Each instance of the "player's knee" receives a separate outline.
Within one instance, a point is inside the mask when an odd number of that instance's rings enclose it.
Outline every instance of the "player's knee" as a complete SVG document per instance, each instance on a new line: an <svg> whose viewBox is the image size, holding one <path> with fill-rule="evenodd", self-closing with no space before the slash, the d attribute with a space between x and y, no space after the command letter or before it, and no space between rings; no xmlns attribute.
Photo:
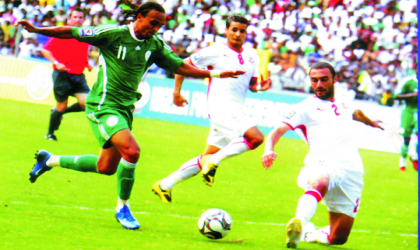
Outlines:
<svg viewBox="0 0 420 250"><path fill-rule="evenodd" d="M118 167L119 161L111 159L104 158L100 158L97 163L97 168L99 173L101 174L108 175L112 175L116 173Z"/></svg>
<svg viewBox="0 0 420 250"><path fill-rule="evenodd" d="M100 165L98 162L98 172L105 175L114 175L116 173L117 167L116 167L109 165Z"/></svg>
<svg viewBox="0 0 420 250"><path fill-rule="evenodd" d="M330 238L331 244L338 245L342 245L346 243L348 238L348 236L342 235L334 235L336 236L331 235Z"/></svg>
<svg viewBox="0 0 420 250"><path fill-rule="evenodd" d="M140 148L138 147L132 146L124 152L126 160L127 159L129 159L129 163L130 162L134 163L137 162L140 156Z"/></svg>
<svg viewBox="0 0 420 250"><path fill-rule="evenodd" d="M255 149L263 143L264 139L264 137L259 135L256 136L249 139L247 139L247 141L249 148L253 150L254 149Z"/></svg>
<svg viewBox="0 0 420 250"><path fill-rule="evenodd" d="M255 149L261 145L262 144L264 139L262 138L258 138L253 144L253 149Z"/></svg>

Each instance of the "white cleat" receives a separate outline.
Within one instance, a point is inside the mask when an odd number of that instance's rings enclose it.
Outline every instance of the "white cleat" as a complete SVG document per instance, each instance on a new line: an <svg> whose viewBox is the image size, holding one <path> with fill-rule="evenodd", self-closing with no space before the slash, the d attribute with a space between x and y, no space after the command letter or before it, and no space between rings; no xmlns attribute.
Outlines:
<svg viewBox="0 0 420 250"><path fill-rule="evenodd" d="M298 245L300 241L302 234L302 224L301 220L295 217L288 222L288 223L286 227L287 241L287 248L297 248Z"/></svg>
<svg viewBox="0 0 420 250"><path fill-rule="evenodd" d="M304 242L308 242L313 243L311 242L316 242L313 238L315 237L311 237L316 230L315 225L311 222L307 222L303 229L303 233L302 233L300 241Z"/></svg>

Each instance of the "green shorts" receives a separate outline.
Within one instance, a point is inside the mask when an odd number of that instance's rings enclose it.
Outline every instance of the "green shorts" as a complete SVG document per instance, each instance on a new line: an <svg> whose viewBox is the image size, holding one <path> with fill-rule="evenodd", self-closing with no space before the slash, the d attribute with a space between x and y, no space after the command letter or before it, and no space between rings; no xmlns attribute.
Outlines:
<svg viewBox="0 0 420 250"><path fill-rule="evenodd" d="M102 106L100 111L90 105L86 110L86 115L89 121L94 134L100 145L104 149L112 147L112 144L110 140L113 135L117 132L124 129L132 129L133 114L130 110L126 109L106 108ZM95 109L97 111L90 112Z"/></svg>
<svg viewBox="0 0 420 250"><path fill-rule="evenodd" d="M414 128L417 132L417 127L416 129L417 124L417 120L416 118L417 114L412 112L402 111L401 122L400 134L404 136L402 137L410 138L411 134L414 132Z"/></svg>

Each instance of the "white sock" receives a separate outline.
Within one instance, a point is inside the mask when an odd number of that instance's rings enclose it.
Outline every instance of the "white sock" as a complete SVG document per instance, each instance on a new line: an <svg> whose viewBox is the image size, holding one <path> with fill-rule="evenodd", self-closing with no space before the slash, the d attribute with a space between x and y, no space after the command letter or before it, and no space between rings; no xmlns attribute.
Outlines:
<svg viewBox="0 0 420 250"><path fill-rule="evenodd" d="M60 160L61 156L51 155L51 157L47 160L46 165L49 167L56 167L60 166Z"/></svg>
<svg viewBox="0 0 420 250"><path fill-rule="evenodd" d="M247 151L250 150L250 149L246 140L243 136L233 140L225 147L216 153L210 156L210 162L219 165L222 160L238 155Z"/></svg>
<svg viewBox="0 0 420 250"><path fill-rule="evenodd" d="M406 167L406 159L405 158L400 156L400 160L399 165L401 167Z"/></svg>
<svg viewBox="0 0 420 250"><path fill-rule="evenodd" d="M160 184L162 189L170 189L177 184L194 176L201 172L201 168L199 166L199 162L200 156L197 156L183 164L179 169L171 174L167 177L162 180L161 179L161 184Z"/></svg>
<svg viewBox="0 0 420 250"><path fill-rule="evenodd" d="M317 230L313 232L309 232L307 233L305 238L305 242L313 243L330 244L331 244L330 239L330 227L329 225L321 229Z"/></svg>
<svg viewBox="0 0 420 250"><path fill-rule="evenodd" d="M123 207L125 205L129 206L128 200L123 200L118 197L117 205L116 210L116 211L120 211Z"/></svg>
<svg viewBox="0 0 420 250"><path fill-rule="evenodd" d="M313 217L316 211L318 204L318 203L322 198L321 194L317 190L313 189L309 189L305 194L301 196L298 203L296 213L296 217L300 219L302 222L302 226L305 227L306 223Z"/></svg>
<svg viewBox="0 0 420 250"><path fill-rule="evenodd" d="M418 155L416 145L418 141L417 135L416 134L412 134L409 144L408 149L408 154L411 158L413 160L418 160Z"/></svg>

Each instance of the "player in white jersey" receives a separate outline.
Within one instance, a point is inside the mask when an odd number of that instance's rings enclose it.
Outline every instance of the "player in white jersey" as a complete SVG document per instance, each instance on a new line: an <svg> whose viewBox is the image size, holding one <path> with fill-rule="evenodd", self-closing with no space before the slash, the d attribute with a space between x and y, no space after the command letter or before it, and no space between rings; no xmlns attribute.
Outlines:
<svg viewBox="0 0 420 250"><path fill-rule="evenodd" d="M372 127L382 129L379 125L379 121L373 121L364 115L362 111L354 109L350 102L334 95L334 83L338 80L334 68L326 62L314 64L309 73L312 87L316 96L309 98L294 106L288 116L283 120L281 124L271 131L267 137L262 163L266 170L270 168L277 156L274 151L274 147L282 136L289 130L301 129L307 140L310 150L304 161L305 166L301 171L298 178L298 185L306 191L299 200L295 217L290 220L286 227L288 248L296 248L301 239L307 242L316 242L326 244L344 244L347 240L359 207L363 185L363 165L356 143L358 127L368 125ZM319 202L323 197L329 211L330 225L320 230L316 231L310 220L315 213Z"/></svg>
<svg viewBox="0 0 420 250"><path fill-rule="evenodd" d="M246 18L240 15L231 15L226 22L226 29L227 43L204 48L183 61L199 68L211 68L215 73L227 69L240 69L246 73L235 78L220 82L217 78L211 78L208 90L208 111L211 125L206 147L203 154L192 159L183 164L180 169L153 185L152 190L165 202L171 202L171 189L177 184L201 172L206 184L212 187L216 170L221 161L234 156L256 148L263 142L264 136L253 122L249 121L244 113L246 93L248 89L254 92L270 89L271 81L269 77L265 80L261 77L262 82L258 83L258 77L259 55L254 49L247 49L242 46L246 39L247 29L249 22ZM184 107L188 101L180 95L181 87L184 77L180 75L175 75L174 104Z"/></svg>

